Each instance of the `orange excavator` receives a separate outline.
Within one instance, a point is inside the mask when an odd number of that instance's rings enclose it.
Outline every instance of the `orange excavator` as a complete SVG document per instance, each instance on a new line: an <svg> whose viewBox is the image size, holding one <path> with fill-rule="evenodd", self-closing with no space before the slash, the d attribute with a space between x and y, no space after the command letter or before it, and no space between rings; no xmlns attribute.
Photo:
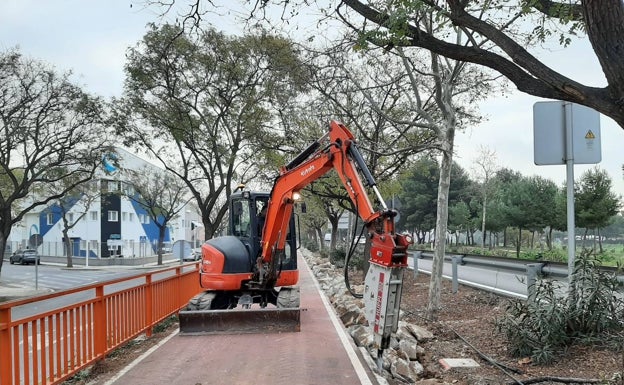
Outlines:
<svg viewBox="0 0 624 385"><path fill-rule="evenodd" d="M403 272L407 264L407 249L412 242L411 237L395 233L395 218L397 212L387 207L350 131L340 123L333 121L329 123L329 131L281 169L270 193L238 191L230 197L228 235L207 240L202 246L202 258L200 266L200 284L206 291L194 297L185 311L180 312L180 332L184 334L242 332L299 331L300 325L299 290L294 285L298 283L296 231L293 209L302 189L331 170L337 173L364 224L370 243L370 267L365 279L364 301L366 317L372 329L379 355L389 346L391 333L396 330L398 324ZM379 210L374 209L365 187L370 188L381 206Z"/></svg>

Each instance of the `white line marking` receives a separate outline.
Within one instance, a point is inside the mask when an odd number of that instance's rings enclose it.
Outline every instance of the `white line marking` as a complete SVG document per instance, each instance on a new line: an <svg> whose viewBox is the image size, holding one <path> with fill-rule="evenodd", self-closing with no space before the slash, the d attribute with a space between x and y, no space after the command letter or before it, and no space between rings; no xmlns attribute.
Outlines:
<svg viewBox="0 0 624 385"><path fill-rule="evenodd" d="M310 269L305 258L301 258L304 262L307 269L319 293L332 322L355 370L362 385L373 385L356 353L353 348L350 338L345 332L342 322L337 319L334 308L329 301L320 286L313 273Z"/></svg>
<svg viewBox="0 0 624 385"><path fill-rule="evenodd" d="M173 337L179 333L179 329L176 328L176 330L162 340L157 344L149 349L120 371L113 377L104 383L104 385L111 385L137 365L148 356L160 347L167 342Z"/></svg>

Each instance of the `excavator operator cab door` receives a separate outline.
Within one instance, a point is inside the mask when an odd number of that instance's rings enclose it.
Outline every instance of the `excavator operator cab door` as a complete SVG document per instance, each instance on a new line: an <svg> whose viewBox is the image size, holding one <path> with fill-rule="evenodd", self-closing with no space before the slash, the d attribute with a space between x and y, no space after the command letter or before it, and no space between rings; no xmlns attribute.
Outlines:
<svg viewBox="0 0 624 385"><path fill-rule="evenodd" d="M248 250L252 264L259 255L261 251L261 243L262 233L265 221L266 208L268 207L269 193L265 192L260 192L242 191L232 195L230 203L230 225L228 230L228 234L238 237ZM285 252L285 257L282 263L282 270L293 270L297 268L296 259L296 243L294 214L289 223L289 229L286 240L287 244Z"/></svg>

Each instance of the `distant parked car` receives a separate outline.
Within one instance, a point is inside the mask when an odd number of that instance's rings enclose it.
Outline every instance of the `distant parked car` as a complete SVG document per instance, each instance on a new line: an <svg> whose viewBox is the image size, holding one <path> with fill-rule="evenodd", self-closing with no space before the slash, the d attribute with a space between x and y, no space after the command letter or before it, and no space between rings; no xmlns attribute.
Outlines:
<svg viewBox="0 0 624 385"><path fill-rule="evenodd" d="M196 250L194 250L189 254L183 257L184 262L185 261L199 261L197 260L201 259L201 252Z"/></svg>
<svg viewBox="0 0 624 385"><path fill-rule="evenodd" d="M21 264L40 264L40 258L37 251L32 249L24 249L22 250L18 250L10 256L10 264L18 263Z"/></svg>

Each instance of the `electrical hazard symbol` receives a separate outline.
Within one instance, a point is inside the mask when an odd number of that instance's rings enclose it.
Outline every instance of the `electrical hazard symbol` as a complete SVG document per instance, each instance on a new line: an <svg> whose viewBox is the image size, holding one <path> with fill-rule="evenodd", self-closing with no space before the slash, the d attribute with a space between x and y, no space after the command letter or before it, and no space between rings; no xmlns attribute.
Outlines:
<svg viewBox="0 0 624 385"><path fill-rule="evenodd" d="M593 134L592 130L588 130L585 136L585 139L595 139L596 137L594 133Z"/></svg>

